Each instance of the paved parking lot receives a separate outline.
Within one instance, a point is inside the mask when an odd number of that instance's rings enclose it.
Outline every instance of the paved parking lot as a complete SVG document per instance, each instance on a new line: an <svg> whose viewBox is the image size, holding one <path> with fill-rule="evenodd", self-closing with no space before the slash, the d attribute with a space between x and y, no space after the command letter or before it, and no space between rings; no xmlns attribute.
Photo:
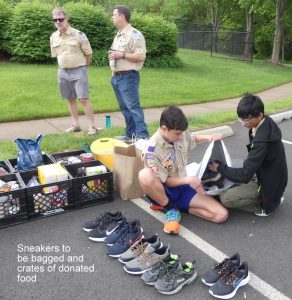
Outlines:
<svg viewBox="0 0 292 300"><path fill-rule="evenodd" d="M162 214L158 212L150 212L145 201L140 199L133 201L121 201L117 196L113 202L30 222L0 230L0 258L1 264L0 299L42 299L46 300L57 299L162 299L166 297L157 293L153 287L146 286L138 276L131 276L123 270L121 263L107 256L105 252L105 245L89 241L82 229L82 224L86 221L94 218L105 211L114 211L119 210L130 220L139 219L147 236L158 232L164 244L170 243L172 253L179 254L182 262L195 259L197 263L198 278L193 284L186 287L171 298L178 299L214 299L208 292L208 288L200 282L200 278L219 258L239 252L243 261L247 261L252 274L250 283L239 290L234 299L250 299L255 300L268 299L279 300L292 298L291 274L292 268L292 240L291 236L292 220L292 190L290 184L286 191L285 200L275 213L266 218L256 217L251 214L235 210L230 210L230 218L225 224L217 225L186 214L182 214L182 228L180 236L169 236L162 232ZM223 139L232 158L239 159L246 156L247 130L236 123L231 125L235 136ZM292 119L280 123L283 134L290 175L292 171L292 133ZM198 146L191 155L191 160L200 161L207 146L203 144ZM18 282L18 274L32 277L36 274L36 282L24 283ZM42 256L42 262L30 262L31 254ZM66 272L65 266L72 267L76 270L82 265L81 272ZM67 258L71 255L76 262L62 262L63 257ZM55 256L55 262L45 263L49 256ZM35 251L41 246L49 246L40 253ZM24 246L30 246L30 252L24 252ZM60 270L47 267L56 264L56 268L63 266ZM27 262L22 261L25 256L29 257ZM27 272L22 272L24 266Z"/></svg>

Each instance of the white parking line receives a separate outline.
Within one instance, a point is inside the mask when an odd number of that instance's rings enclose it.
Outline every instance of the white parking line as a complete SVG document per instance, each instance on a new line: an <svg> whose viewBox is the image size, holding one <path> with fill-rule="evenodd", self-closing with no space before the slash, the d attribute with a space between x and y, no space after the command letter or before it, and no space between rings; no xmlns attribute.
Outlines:
<svg viewBox="0 0 292 300"><path fill-rule="evenodd" d="M285 140L282 139L282 141L283 143L292 144L292 142Z"/></svg>
<svg viewBox="0 0 292 300"><path fill-rule="evenodd" d="M220 251L186 228L180 224L180 231L179 235L186 239L189 242L216 261L219 262L229 256ZM256 289L260 293L269 299L273 300L277 299L278 300L292 300L292 299L286 296L270 285L251 272L249 272L251 276L250 278L249 285ZM163 223L163 215L161 212L153 211L149 209L149 203L139 197L138 199L130 200L135 204L154 217L162 223Z"/></svg>

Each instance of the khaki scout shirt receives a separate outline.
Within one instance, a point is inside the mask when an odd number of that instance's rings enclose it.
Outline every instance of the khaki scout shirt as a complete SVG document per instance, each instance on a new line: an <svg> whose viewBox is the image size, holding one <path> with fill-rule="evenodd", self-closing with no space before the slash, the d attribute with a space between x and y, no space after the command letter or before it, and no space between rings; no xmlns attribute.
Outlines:
<svg viewBox="0 0 292 300"><path fill-rule="evenodd" d="M75 68L82 66L86 66L86 59L85 55L89 55L93 53L89 42L85 34L82 32L69 26L66 32L62 34L59 30L56 31L51 35L50 40L51 53L52 57L57 57L59 68L66 68L70 69Z"/></svg>
<svg viewBox="0 0 292 300"><path fill-rule="evenodd" d="M188 151L196 146L194 139L191 135L190 132L186 131L183 134L183 139L177 142L172 143L166 142L163 138L159 128L158 131L149 139L148 145L145 149L142 154L142 159L144 163L145 167L149 167L160 179L164 183L168 177L182 177L186 176L186 168L188 155Z"/></svg>
<svg viewBox="0 0 292 300"><path fill-rule="evenodd" d="M128 53L137 53L142 55L146 57L146 46L144 37L142 33L128 24L122 31L118 31L117 35L116 35L112 44L111 49L114 50L123 52ZM142 69L144 61L140 62L132 62L128 60L124 59L117 59L114 67L111 68L113 72L122 71L134 70L138 71Z"/></svg>

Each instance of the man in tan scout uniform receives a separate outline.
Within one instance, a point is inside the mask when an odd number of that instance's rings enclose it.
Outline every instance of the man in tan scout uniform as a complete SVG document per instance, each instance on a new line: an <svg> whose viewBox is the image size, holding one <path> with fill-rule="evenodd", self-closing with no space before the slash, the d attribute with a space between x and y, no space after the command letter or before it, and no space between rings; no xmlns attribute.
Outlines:
<svg viewBox="0 0 292 300"><path fill-rule="evenodd" d="M169 106L164 109L161 115L160 122L160 127L155 134L151 137L145 150L143 151L142 156L145 167L139 174L139 181L142 188L151 201L157 203L166 211L164 229L165 233L179 234L179 225L180 215L179 210L183 210L202 218L217 223L224 222L228 216L228 212L220 203L210 196L206 195L199 178L195 176L187 176L186 170L188 151L196 146L196 144L205 141L209 142L221 139L221 135L196 135L192 136L187 130L188 124L187 120L181 109L175 106Z"/></svg>
<svg viewBox="0 0 292 300"><path fill-rule="evenodd" d="M89 42L85 34L69 26L67 14L62 8L55 8L52 13L55 26L58 30L53 33L50 38L50 44L52 57L57 57L58 63L58 81L62 98L68 100L69 108L71 115L73 125L65 131L68 132L76 132L81 131L79 123L78 112L78 106L76 101L77 97L83 105L85 113L89 121L89 126L88 135L94 135L97 131L94 125L94 116L92 107L88 97L88 83L87 66L90 64L92 56L92 50Z"/></svg>
<svg viewBox="0 0 292 300"><path fill-rule="evenodd" d="M118 31L117 35L115 37L108 55L112 72L112 76L111 83L121 110L126 122L125 136L119 138L126 140L131 140L133 135L137 138L148 138L148 134L147 127L144 120L144 113L140 106L139 89L140 75L138 71L142 69L144 61L146 57L146 49L145 40L141 32L134 28L129 24L131 13L128 7L122 5L114 6L112 17L113 24L117 27Z"/></svg>

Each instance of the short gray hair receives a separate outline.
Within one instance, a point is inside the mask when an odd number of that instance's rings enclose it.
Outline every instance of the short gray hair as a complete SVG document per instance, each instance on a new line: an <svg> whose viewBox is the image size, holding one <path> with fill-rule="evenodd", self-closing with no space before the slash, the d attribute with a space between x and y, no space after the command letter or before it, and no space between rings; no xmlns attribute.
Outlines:
<svg viewBox="0 0 292 300"><path fill-rule="evenodd" d="M66 19L67 17L68 16L66 11L63 9L59 7L55 7L52 12L52 14L62 14Z"/></svg>

